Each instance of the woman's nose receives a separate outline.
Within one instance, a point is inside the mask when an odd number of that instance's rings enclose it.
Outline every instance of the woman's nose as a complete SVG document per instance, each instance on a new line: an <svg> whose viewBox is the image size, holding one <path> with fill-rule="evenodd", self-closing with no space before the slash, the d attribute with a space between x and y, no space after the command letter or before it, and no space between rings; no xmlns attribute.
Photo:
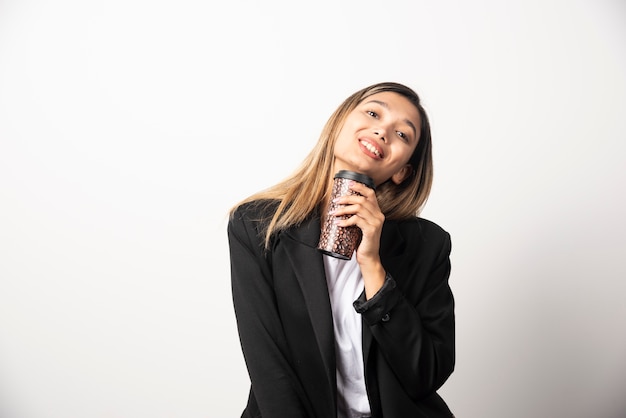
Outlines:
<svg viewBox="0 0 626 418"><path fill-rule="evenodd" d="M379 125L374 128L374 135L375 135L380 138L383 142L387 142L387 129L386 127L382 125Z"/></svg>

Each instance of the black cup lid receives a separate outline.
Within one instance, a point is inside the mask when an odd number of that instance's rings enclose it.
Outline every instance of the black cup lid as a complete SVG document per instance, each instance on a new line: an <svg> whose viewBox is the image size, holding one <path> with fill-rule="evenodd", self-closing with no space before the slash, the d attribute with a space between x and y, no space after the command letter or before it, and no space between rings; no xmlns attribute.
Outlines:
<svg viewBox="0 0 626 418"><path fill-rule="evenodd" d="M364 174L352 171L346 170L341 170L335 174L334 178L343 178L353 180L364 184L370 188L375 190L375 185L372 178Z"/></svg>

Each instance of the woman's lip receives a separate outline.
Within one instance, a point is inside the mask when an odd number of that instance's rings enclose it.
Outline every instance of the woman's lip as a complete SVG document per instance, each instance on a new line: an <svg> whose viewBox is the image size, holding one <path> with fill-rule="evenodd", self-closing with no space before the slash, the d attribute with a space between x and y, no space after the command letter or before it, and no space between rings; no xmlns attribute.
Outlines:
<svg viewBox="0 0 626 418"><path fill-rule="evenodd" d="M359 144L362 150L368 155L373 158L377 159L381 159L385 156L382 150L374 141L371 141L366 138L359 138ZM377 154L367 147L376 149Z"/></svg>

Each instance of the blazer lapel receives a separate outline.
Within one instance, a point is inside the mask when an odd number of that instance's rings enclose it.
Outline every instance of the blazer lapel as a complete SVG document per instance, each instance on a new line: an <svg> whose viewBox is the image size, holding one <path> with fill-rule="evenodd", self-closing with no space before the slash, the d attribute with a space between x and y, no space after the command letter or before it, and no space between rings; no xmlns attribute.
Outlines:
<svg viewBox="0 0 626 418"><path fill-rule="evenodd" d="M285 245L286 252L302 291L323 360L331 389L334 397L336 384L336 366L333 327L333 321L322 255L317 249L320 232L320 223L319 218L313 218L302 223L299 227L290 229L284 233L283 237L293 241L289 245Z"/></svg>
<svg viewBox="0 0 626 418"><path fill-rule="evenodd" d="M320 218L313 218L302 223L299 227L290 229L284 233L283 237L292 241L285 246L285 250L302 291L325 367L334 400L336 384L336 366L334 340L333 321L324 268L322 254L316 249L320 234ZM396 257L400 256L404 251L405 242L397 222L385 222L381 236L381 259L384 266L390 265ZM364 326L362 334L364 361L366 368L371 348L373 337L368 328Z"/></svg>

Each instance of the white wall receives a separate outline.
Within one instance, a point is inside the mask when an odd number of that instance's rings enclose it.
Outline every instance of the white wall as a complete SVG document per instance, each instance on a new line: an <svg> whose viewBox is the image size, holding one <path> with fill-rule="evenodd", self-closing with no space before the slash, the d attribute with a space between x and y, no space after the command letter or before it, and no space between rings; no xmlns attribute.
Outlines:
<svg viewBox="0 0 626 418"><path fill-rule="evenodd" d="M348 94L375 81L401 81L419 91L432 118L436 169L434 190L424 215L449 230L453 238L453 287L457 302L458 367L441 392L459 418L531 417L614 418L626 416L626 292L625 153L626 127L626 4L621 1L325 1L155 1L5 0L0 3L0 416L8 418L93 418L238 417L246 399L248 381L238 343L230 297L225 215L232 203L288 174L312 147L327 117Z"/></svg>

